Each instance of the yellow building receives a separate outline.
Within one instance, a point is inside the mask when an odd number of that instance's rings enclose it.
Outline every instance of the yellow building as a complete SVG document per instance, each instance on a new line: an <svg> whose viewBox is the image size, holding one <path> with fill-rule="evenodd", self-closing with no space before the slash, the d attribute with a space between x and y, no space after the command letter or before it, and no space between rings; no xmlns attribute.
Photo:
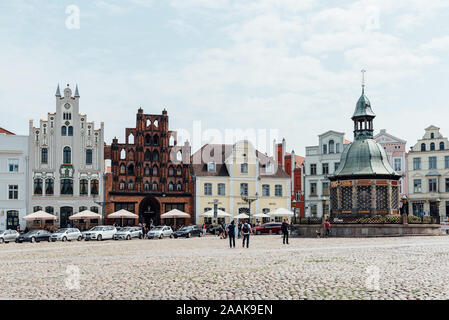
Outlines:
<svg viewBox="0 0 449 320"><path fill-rule="evenodd" d="M233 145L227 144L206 144L192 156L195 190L194 200L196 222L200 224L212 222L210 218L202 218L201 214L214 208L214 202L218 202L218 208L234 216L243 213L250 215L253 222L254 213L267 213L278 208L286 208L290 210L290 199L291 195L290 184L290 177L278 165L274 159L256 150L249 141L240 141ZM250 205L243 198L255 199ZM226 218L227 222L233 218Z"/></svg>

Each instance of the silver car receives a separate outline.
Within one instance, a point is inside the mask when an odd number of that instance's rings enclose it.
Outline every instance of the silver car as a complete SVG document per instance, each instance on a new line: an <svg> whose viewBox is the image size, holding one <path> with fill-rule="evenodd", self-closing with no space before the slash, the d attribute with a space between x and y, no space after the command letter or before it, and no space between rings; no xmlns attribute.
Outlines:
<svg viewBox="0 0 449 320"><path fill-rule="evenodd" d="M123 239L127 240L131 240L133 238L142 238L142 229L139 227L124 227L126 228L122 228L114 234L113 239L116 240Z"/></svg>
<svg viewBox="0 0 449 320"><path fill-rule="evenodd" d="M157 226L150 230L147 234L148 239L158 238L161 239L164 237L168 237L172 238L173 231L171 227L169 226Z"/></svg>
<svg viewBox="0 0 449 320"><path fill-rule="evenodd" d="M19 233L15 230L0 230L0 243L7 243L11 241L13 241L14 242L19 235Z"/></svg>
<svg viewBox="0 0 449 320"><path fill-rule="evenodd" d="M82 234L79 229L75 228L64 228L56 231L52 234L50 238L52 242L59 241L65 242L66 241L76 240L81 241L83 238Z"/></svg>

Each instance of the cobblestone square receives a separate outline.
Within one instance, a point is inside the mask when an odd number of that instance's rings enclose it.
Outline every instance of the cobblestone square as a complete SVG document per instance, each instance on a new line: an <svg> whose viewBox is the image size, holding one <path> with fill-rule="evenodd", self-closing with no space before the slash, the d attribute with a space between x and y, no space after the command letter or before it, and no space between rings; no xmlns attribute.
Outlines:
<svg viewBox="0 0 449 320"><path fill-rule="evenodd" d="M449 238L444 236L424 237L366 238L361 239L347 238L310 239L292 238L289 245L283 245L280 235L252 236L249 249L243 249L239 240L235 249L228 248L228 241L209 236L203 238L88 242L2 244L0 248L0 298L13 299L251 299L447 299L449 295L448 279L449 275Z"/></svg>

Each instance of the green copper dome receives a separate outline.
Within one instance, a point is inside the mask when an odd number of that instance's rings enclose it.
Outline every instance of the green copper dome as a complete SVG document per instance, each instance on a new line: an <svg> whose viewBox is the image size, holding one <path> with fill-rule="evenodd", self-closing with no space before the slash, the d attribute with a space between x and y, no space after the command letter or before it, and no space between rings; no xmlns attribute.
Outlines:
<svg viewBox="0 0 449 320"><path fill-rule="evenodd" d="M364 92L364 87L362 90L362 94L357 102L355 111L352 117L369 116L375 117L376 116L374 112L372 111L371 104L369 100L365 95Z"/></svg>

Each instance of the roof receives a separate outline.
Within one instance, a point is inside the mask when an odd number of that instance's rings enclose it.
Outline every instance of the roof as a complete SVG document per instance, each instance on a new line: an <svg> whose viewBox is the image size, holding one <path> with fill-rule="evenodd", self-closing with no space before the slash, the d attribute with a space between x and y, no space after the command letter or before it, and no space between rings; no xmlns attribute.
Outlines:
<svg viewBox="0 0 449 320"><path fill-rule="evenodd" d="M369 99L365 96L364 91L364 87L362 90L362 94L358 101L357 100L356 108L354 112L353 117L370 116L375 117L375 115L371 108L371 105Z"/></svg>
<svg viewBox="0 0 449 320"><path fill-rule="evenodd" d="M15 134L5 129L0 127L0 135L1 133L5 134L10 135L15 135Z"/></svg>
<svg viewBox="0 0 449 320"><path fill-rule="evenodd" d="M352 143L350 140L344 139L344 144L346 145Z"/></svg>
<svg viewBox="0 0 449 320"><path fill-rule="evenodd" d="M305 157L297 155L295 155L295 168L301 168L303 163L304 163L305 159ZM286 153L286 157L291 157L291 153Z"/></svg>
<svg viewBox="0 0 449 320"><path fill-rule="evenodd" d="M391 139L395 141L389 141L385 142L379 141L379 143L406 143L406 141L397 137L396 137L389 133L387 133L385 129L382 129L379 133L374 136L374 138L377 142L377 139L383 136L389 137Z"/></svg>

